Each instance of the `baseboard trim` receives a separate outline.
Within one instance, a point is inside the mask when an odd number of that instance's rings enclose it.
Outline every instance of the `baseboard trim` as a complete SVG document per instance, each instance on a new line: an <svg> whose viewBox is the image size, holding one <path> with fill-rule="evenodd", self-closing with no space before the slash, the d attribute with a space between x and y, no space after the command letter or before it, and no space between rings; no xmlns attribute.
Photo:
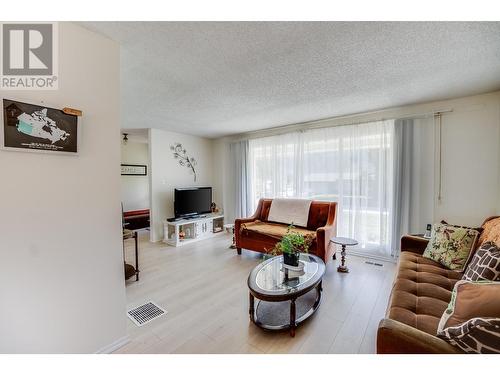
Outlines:
<svg viewBox="0 0 500 375"><path fill-rule="evenodd" d="M393 258L394 257L389 258L381 256L373 255L371 255L353 250L347 249L347 256L351 255L363 258L372 259L390 263L397 263L397 259ZM340 254L340 253L341 252L337 253Z"/></svg>
<svg viewBox="0 0 500 375"><path fill-rule="evenodd" d="M128 335L127 335L118 339L106 346L97 351L95 354L109 354L117 350L131 341Z"/></svg>

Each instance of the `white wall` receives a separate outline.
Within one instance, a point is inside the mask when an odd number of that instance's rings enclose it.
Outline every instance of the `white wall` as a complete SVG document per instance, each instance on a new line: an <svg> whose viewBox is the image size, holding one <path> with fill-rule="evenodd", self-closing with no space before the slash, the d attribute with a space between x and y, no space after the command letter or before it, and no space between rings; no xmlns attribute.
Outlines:
<svg viewBox="0 0 500 375"><path fill-rule="evenodd" d="M214 178L213 170L218 168L216 164L213 168L213 142L209 139L150 128L149 139L151 170L150 179L151 201L151 241L158 241L163 239L163 220L174 216L173 196L174 188L179 187L202 186L213 186ZM197 181L195 182L187 167L179 165L178 159L174 159L170 146L177 142L182 144L190 157L194 157L197 161ZM213 196L217 197L216 187L214 187Z"/></svg>
<svg viewBox="0 0 500 375"><path fill-rule="evenodd" d="M72 23L59 23L59 89L55 91L0 91L0 98L14 98L34 103L43 102L61 108L67 106L83 110L80 154L76 156L16 152L0 150L0 168L2 172L0 187L0 256L2 270L0 274L0 353L89 353L102 350L126 337L125 294L121 237L120 189L119 78L119 45Z"/></svg>
<svg viewBox="0 0 500 375"><path fill-rule="evenodd" d="M226 180L228 164L227 166L228 160L225 160L228 156L226 148L227 145L223 139L212 140L213 170L212 182L213 190L213 198L219 208L224 209L224 214L226 215L230 215L229 220L230 220L233 213L232 211L228 212L225 210L226 202L229 198L228 194L234 191L230 181Z"/></svg>
<svg viewBox="0 0 500 375"><path fill-rule="evenodd" d="M443 219L456 223L463 223L469 225L480 225L486 217L500 213L498 202L500 191L500 164L499 160L500 144L500 93L488 96L479 96L461 99L449 104L453 105L454 111L443 116L442 127L442 198L440 202L436 202L436 213L434 217L438 220Z"/></svg>
<svg viewBox="0 0 500 375"><path fill-rule="evenodd" d="M420 174L427 179L420 182L418 187L423 204L422 210L414 212L413 223L423 223L432 211L433 222L443 219L453 223L468 225L480 225L486 217L500 213L500 92L486 94L450 100L413 105L339 118L330 119L315 123L295 125L223 138L214 141L221 156L218 157L224 165L223 171L216 176L220 182L215 182L223 187L223 202L228 220L234 220L235 193L231 182L234 178L230 166L228 150L228 142L240 139L272 135L320 124L329 126L372 121L387 118L398 118L441 110L453 110L442 115L442 201L437 200L439 178L431 166L425 164L430 161L429 154L435 153L433 139L426 138L418 151L425 154L419 161ZM434 173L433 178L426 173Z"/></svg>
<svg viewBox="0 0 500 375"><path fill-rule="evenodd" d="M410 233L423 233L427 224L434 222L434 191L436 182L433 167L435 164L435 133L434 118L427 118L417 119L414 121L411 175L410 210L409 227Z"/></svg>
<svg viewBox="0 0 500 375"><path fill-rule="evenodd" d="M149 176L150 172L149 163L149 148L147 143L143 142L137 142L129 141L126 145L122 144L121 149L121 160L122 164L133 164L146 165L148 176L121 176L121 198L123 205L124 211L130 211L150 208L149 187Z"/></svg>

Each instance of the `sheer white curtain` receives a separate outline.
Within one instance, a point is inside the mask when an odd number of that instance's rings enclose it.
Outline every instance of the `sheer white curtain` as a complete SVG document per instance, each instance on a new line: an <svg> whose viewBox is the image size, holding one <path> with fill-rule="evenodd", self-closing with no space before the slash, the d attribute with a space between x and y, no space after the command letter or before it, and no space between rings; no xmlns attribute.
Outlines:
<svg viewBox="0 0 500 375"><path fill-rule="evenodd" d="M410 232L410 227L412 187L415 183L413 180L415 174L413 162L414 144L414 119L405 119L403 120L396 120L395 124L394 145L394 178L393 182L394 186L393 199L393 229L391 235L394 246L392 249L392 256L397 257L399 253L399 240L401 236Z"/></svg>
<svg viewBox="0 0 500 375"><path fill-rule="evenodd" d="M338 235L357 239L359 244L355 251L377 257L390 257L392 246L392 222L394 178L394 120L388 120L362 124L332 127L249 140L250 197L254 208L261 197L298 197L338 202Z"/></svg>
<svg viewBox="0 0 500 375"><path fill-rule="evenodd" d="M252 207L254 211L260 198L279 197L294 197L301 196L300 191L301 188L300 177L301 142L299 133L290 133L282 135L249 140L249 161L250 183L250 192Z"/></svg>
<svg viewBox="0 0 500 375"><path fill-rule="evenodd" d="M427 224L431 224L434 220L434 196L435 136L434 121L432 117L421 118L396 120L395 125L394 160L394 190L393 201L394 206L392 239L393 247L393 256L398 257L400 249L400 236L410 233L423 233Z"/></svg>
<svg viewBox="0 0 500 375"><path fill-rule="evenodd" d="M232 165L232 170L234 174L235 202L234 201L235 213L235 218L240 218L247 217L253 213L252 198L250 194L250 190L251 184L249 179L250 175L248 168L250 164L248 160L249 152L249 144L248 140L243 140L229 144L229 152Z"/></svg>

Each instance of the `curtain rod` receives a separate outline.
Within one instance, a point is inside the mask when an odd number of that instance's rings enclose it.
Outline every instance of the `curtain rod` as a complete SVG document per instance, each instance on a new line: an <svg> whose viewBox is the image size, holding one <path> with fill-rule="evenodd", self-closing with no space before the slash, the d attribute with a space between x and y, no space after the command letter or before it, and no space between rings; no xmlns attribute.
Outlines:
<svg viewBox="0 0 500 375"><path fill-rule="evenodd" d="M379 113L382 111L369 112L361 114L349 115L329 118L307 122L281 126L273 128L259 130L243 133L239 136L234 136L236 137L230 141L234 141L253 138L259 138L282 134L287 132L304 131L311 129L318 129L330 127L356 125L371 122L401 119L420 118L431 117L447 113L453 112L453 109L442 109L433 111L417 113L401 116L391 116L379 118L361 120L354 122L335 124L328 124L328 122L337 121L344 119L366 116L373 114Z"/></svg>
<svg viewBox="0 0 500 375"><path fill-rule="evenodd" d="M403 116L391 116L379 118L371 119L333 125L326 124L326 122L331 121L341 120L343 118L349 118L354 116L338 117L327 119L311 122L302 123L275 128L274 129L280 129L280 128L285 130L287 126L291 128L296 126L299 127L309 125L306 130L326 127L345 126L362 124L372 122L392 120L415 119L419 118L432 117L443 114L453 112L452 108L451 109L443 110L427 112L420 113L407 115ZM270 131L273 129L268 129Z"/></svg>

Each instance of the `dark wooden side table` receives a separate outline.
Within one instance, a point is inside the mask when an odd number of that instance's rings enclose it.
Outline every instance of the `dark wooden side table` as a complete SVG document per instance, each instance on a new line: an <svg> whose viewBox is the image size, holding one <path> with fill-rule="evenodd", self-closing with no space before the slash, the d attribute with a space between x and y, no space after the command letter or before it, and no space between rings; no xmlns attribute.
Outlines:
<svg viewBox="0 0 500 375"><path fill-rule="evenodd" d="M138 239L137 232L127 229L123 229L123 242L124 260L125 258L125 247L124 242L128 239L134 239L135 247L135 267L125 262L125 278L126 280L135 275L136 277L136 281L139 281L139 277L138 254Z"/></svg>
<svg viewBox="0 0 500 375"><path fill-rule="evenodd" d="M341 265L338 266L337 271L343 273L348 273L349 271L348 267L345 265L346 247L347 246L354 246L358 244L358 243L359 242L354 239L343 237L334 237L329 241L335 244L338 244L342 246L341 255Z"/></svg>

